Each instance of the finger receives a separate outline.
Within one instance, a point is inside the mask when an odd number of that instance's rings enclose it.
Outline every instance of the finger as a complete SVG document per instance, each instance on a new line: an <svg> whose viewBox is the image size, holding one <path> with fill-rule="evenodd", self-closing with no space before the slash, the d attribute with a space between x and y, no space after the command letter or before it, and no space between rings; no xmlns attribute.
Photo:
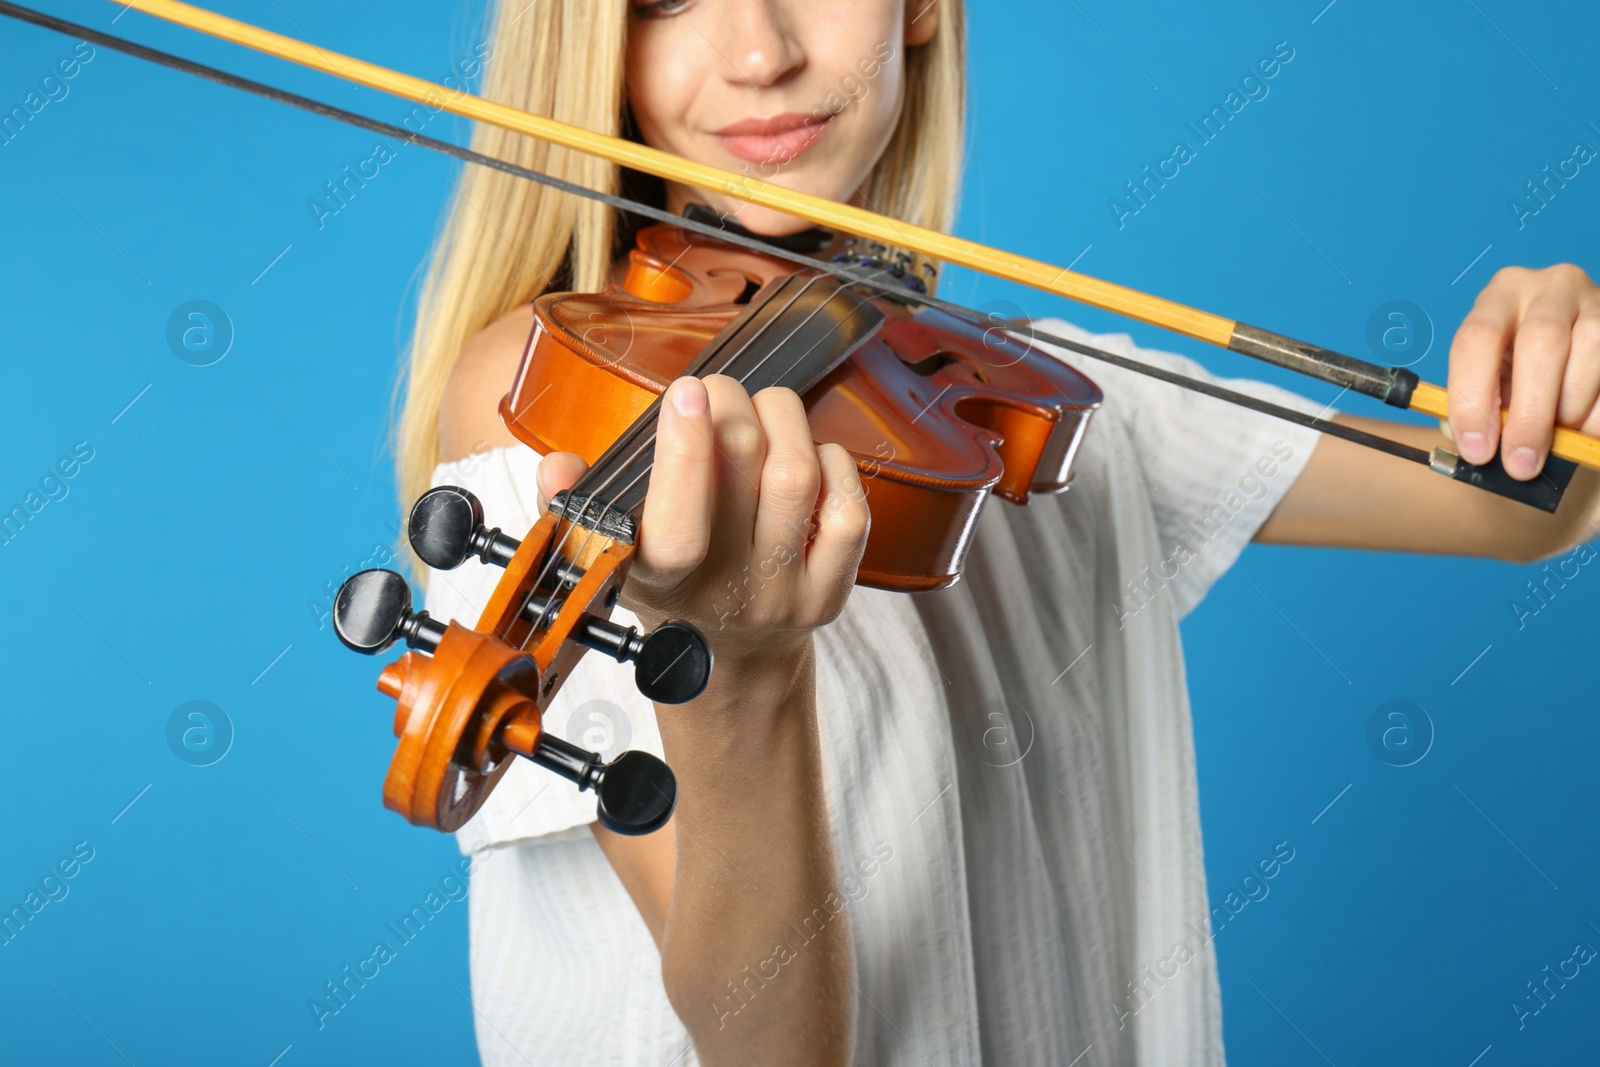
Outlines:
<svg viewBox="0 0 1600 1067"><path fill-rule="evenodd" d="M1475 465L1490 461L1497 449L1500 427L1500 380L1502 364L1520 309L1513 293L1491 281L1454 336L1449 356L1448 405L1452 433L1462 458Z"/></svg>
<svg viewBox="0 0 1600 1067"><path fill-rule="evenodd" d="M1519 480L1531 479L1541 469L1551 443L1577 309L1576 299L1569 293L1546 291L1534 299L1526 310L1517 329L1511 371L1511 388L1505 402L1509 413L1502 431L1501 453L1506 471Z"/></svg>
<svg viewBox="0 0 1600 1067"><path fill-rule="evenodd" d="M559 493L571 488L587 470L588 466L581 457L572 453L558 452L546 455L539 462L536 475L539 509L541 513L548 508L550 501Z"/></svg>
<svg viewBox="0 0 1600 1067"><path fill-rule="evenodd" d="M1572 328L1572 340L1558 414L1560 424L1591 434L1600 433L1600 301L1594 301L1582 309Z"/></svg>
<svg viewBox="0 0 1600 1067"><path fill-rule="evenodd" d="M641 516L635 571L646 581L672 583L680 580L703 561L709 544L716 493L715 482L716 461L708 391L700 380L688 376L674 381L664 393L659 411L651 482Z"/></svg>
<svg viewBox="0 0 1600 1067"><path fill-rule="evenodd" d="M767 445L761 475L753 545L762 559L777 555L786 561L798 557L809 537L811 520L816 510L822 474L803 402L792 389L763 389L752 400L766 436Z"/></svg>
<svg viewBox="0 0 1600 1067"><path fill-rule="evenodd" d="M766 436L755 408L743 385L731 377L715 375L703 379L709 395L717 473L717 499L713 517L712 552L729 554L740 559L748 555L752 542L762 467L766 451Z"/></svg>
<svg viewBox="0 0 1600 1067"><path fill-rule="evenodd" d="M853 458L843 447L836 444L823 444L816 449L822 478L821 499L816 516L816 533L806 558L806 575L813 594L820 597L843 596L853 586L870 530L870 513L865 492Z"/></svg>

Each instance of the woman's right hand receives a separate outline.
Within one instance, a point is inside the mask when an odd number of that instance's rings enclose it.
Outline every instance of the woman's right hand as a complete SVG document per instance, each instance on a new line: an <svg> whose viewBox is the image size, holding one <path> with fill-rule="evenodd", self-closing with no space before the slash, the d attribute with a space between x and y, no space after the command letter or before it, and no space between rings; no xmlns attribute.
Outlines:
<svg viewBox="0 0 1600 1067"><path fill-rule="evenodd" d="M675 380L663 396L650 487L641 519L638 548L622 602L650 628L671 617L692 623L709 635L722 666L797 654L815 628L836 619L853 587L871 517L853 458L838 444L814 445L802 402L793 390L768 388L751 397L732 377L716 376ZM580 457L559 453L545 457L539 468L539 489L545 501L572 485L585 469Z"/></svg>

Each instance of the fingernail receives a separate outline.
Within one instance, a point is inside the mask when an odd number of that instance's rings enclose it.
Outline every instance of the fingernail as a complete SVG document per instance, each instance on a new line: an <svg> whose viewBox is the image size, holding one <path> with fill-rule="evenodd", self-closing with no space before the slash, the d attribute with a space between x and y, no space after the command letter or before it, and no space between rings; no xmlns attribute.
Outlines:
<svg viewBox="0 0 1600 1067"><path fill-rule="evenodd" d="M1487 437L1484 433L1476 431L1469 431L1459 435L1458 442L1461 454L1471 462L1480 463L1487 459L1489 446Z"/></svg>
<svg viewBox="0 0 1600 1067"><path fill-rule="evenodd" d="M672 384L669 390L672 405L679 414L692 417L702 415L708 410L708 396L704 386L697 378L681 378Z"/></svg>
<svg viewBox="0 0 1600 1067"><path fill-rule="evenodd" d="M1509 464L1514 474L1533 475L1538 467L1538 453L1532 449L1524 446L1514 449L1509 458Z"/></svg>

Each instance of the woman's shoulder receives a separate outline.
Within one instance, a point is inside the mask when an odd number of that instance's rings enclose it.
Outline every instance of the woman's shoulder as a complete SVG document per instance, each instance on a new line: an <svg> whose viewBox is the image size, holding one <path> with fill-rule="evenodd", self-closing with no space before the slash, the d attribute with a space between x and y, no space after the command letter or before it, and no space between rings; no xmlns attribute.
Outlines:
<svg viewBox="0 0 1600 1067"><path fill-rule="evenodd" d="M510 387L532 327L532 306L525 303L506 313L470 339L455 362L445 386L439 412L439 436L442 456L448 461L516 442L499 417L498 404Z"/></svg>

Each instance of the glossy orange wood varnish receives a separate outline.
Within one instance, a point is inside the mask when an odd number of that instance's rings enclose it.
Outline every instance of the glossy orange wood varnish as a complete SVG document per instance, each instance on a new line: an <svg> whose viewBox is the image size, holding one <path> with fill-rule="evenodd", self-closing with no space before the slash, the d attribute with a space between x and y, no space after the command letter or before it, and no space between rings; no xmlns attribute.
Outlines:
<svg viewBox="0 0 1600 1067"><path fill-rule="evenodd" d="M988 331L932 308L913 311L880 297L883 328L803 397L816 440L845 446L860 469L874 520L858 582L897 591L935 590L958 579L982 503L992 492L1013 503L1068 487L1072 459L1101 394L1082 374L995 329ZM532 756L540 742L543 710L585 651L572 634L584 614L605 617L616 603L635 549L548 512L520 542L474 629L450 624L431 657L410 651L384 671L379 688L396 699L395 733L399 741L385 784L384 803L414 823L453 832L479 809L516 753ZM518 438L540 452L571 451L592 462L625 433L721 330L747 311L749 297L769 281L794 273L789 262L660 226L643 229L620 282L597 294L548 294L534 301L535 324L511 391L500 403L502 418ZM536 629L522 608L533 594L548 595L556 559L581 573L543 629Z"/></svg>
<svg viewBox="0 0 1600 1067"><path fill-rule="evenodd" d="M873 523L858 582L900 592L938 589L957 580L981 504L991 491L1019 505L1032 493L1066 489L1073 455L1101 393L1086 376L996 329L986 330L933 308L910 310L880 298L888 319L880 333L804 397L815 440L840 444L855 458L867 492ZM539 452L570 451L593 463L730 320L745 310L739 299L773 278L792 273L793 264L661 225L642 230L621 283L596 294L546 294L534 303L535 325L511 391L500 404L501 415L513 434Z"/></svg>

